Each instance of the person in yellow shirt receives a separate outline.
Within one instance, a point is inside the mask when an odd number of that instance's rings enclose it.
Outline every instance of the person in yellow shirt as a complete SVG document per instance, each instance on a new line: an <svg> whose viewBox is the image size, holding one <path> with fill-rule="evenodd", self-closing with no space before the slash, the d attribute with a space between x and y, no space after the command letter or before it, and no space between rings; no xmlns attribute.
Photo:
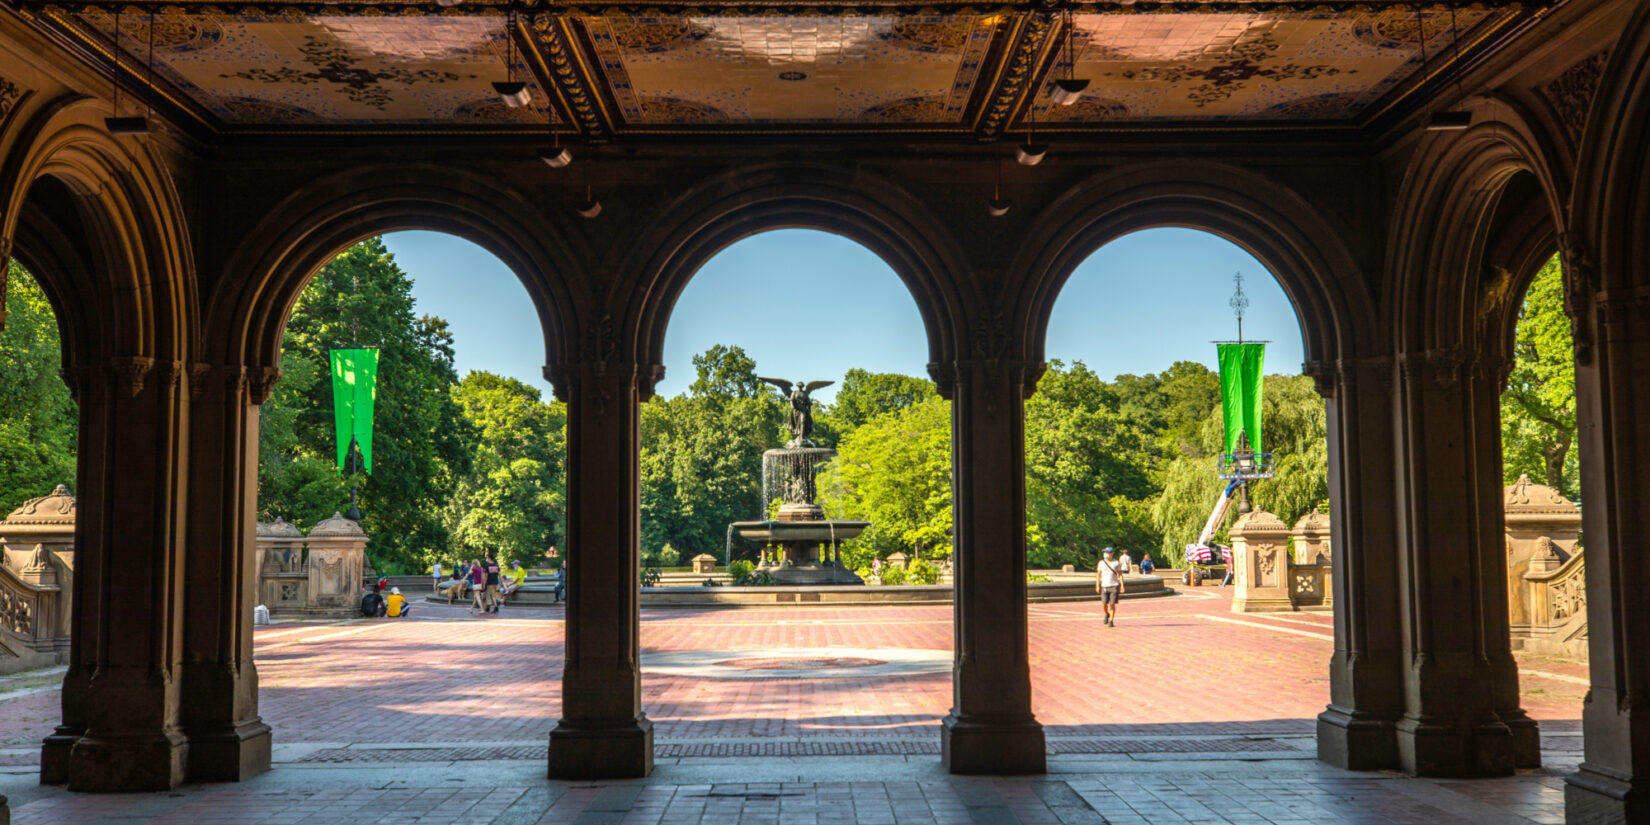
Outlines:
<svg viewBox="0 0 1650 825"><path fill-rule="evenodd" d="M403 596L398 588L392 588L391 593L387 600L387 616L392 617L406 617L410 611L410 605L407 599Z"/></svg>
<svg viewBox="0 0 1650 825"><path fill-rule="evenodd" d="M507 597L521 587L527 577L527 570L521 566L520 561L512 561L509 569L503 575L504 581L500 593L499 603L502 605Z"/></svg>

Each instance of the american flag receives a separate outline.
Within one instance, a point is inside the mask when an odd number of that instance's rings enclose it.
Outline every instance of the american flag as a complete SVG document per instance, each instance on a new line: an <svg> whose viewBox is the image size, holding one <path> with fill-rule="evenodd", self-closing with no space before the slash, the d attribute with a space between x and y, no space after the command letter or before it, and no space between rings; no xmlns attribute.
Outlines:
<svg viewBox="0 0 1650 825"><path fill-rule="evenodd" d="M1207 546L1188 544L1185 549L1186 561L1201 564L1210 564L1214 556L1214 552L1217 548L1223 563L1230 564L1232 559L1232 552L1230 547L1217 545L1213 548Z"/></svg>

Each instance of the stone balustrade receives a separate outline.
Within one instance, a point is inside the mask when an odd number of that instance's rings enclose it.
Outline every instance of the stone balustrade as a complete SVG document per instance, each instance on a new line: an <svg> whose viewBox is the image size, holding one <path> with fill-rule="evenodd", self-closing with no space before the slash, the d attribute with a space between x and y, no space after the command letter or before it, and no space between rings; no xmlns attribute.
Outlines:
<svg viewBox="0 0 1650 825"><path fill-rule="evenodd" d="M357 523L335 513L333 517L320 521L307 535L281 518L269 523L259 523L257 532L258 595L274 616L293 618L344 618L355 614L361 586L367 570L365 548L369 540Z"/></svg>
<svg viewBox="0 0 1650 825"><path fill-rule="evenodd" d="M29 500L0 522L0 550L4 556L0 571L0 668L1 674L66 663L69 655L71 595L73 591L75 499L64 485L58 485L49 495Z"/></svg>
<svg viewBox="0 0 1650 825"><path fill-rule="evenodd" d="M1584 557L1580 549L1581 509L1550 487L1533 483L1526 475L1504 489L1511 643L1513 649L1587 659L1588 651Z"/></svg>

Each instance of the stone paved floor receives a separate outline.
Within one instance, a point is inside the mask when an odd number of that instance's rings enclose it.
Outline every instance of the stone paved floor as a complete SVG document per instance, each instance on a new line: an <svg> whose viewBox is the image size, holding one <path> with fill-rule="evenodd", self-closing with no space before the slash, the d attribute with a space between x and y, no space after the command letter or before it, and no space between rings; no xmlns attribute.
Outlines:
<svg viewBox="0 0 1650 825"><path fill-rule="evenodd" d="M950 705L950 675L920 664L952 646L949 606L645 611L642 624L644 709L655 723L659 772L648 782L588 786L542 781L544 741L558 714L562 626L560 609L508 609L502 616L474 617L461 608L421 606L410 620L278 625L256 633L262 713L275 730L277 771L241 786L189 786L175 794L109 797L73 795L32 785L39 741L55 721L59 698L48 680L0 680L0 791L13 797L14 823L81 822L564 822L868 823L1027 822L1060 823L1562 822L1561 773L1577 759L1585 665L1551 659L1522 661L1525 707L1542 722L1549 769L1508 780L1453 783L1331 771L1312 760L1312 720L1326 702L1331 617L1317 614L1233 615L1227 590L1196 589L1172 597L1126 601L1117 628L1104 627L1092 603L1033 605L1030 634L1036 712L1049 735L1052 775L1032 780L957 780L938 770L937 722Z"/></svg>

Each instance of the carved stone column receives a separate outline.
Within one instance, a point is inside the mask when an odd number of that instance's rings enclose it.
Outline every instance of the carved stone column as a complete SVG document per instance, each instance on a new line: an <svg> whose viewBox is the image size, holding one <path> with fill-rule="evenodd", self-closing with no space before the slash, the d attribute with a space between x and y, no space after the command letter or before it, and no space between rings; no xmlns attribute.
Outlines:
<svg viewBox="0 0 1650 825"><path fill-rule="evenodd" d="M1229 531L1233 544L1233 564L1237 566L1231 612L1285 612L1294 610L1289 573L1288 545L1289 527L1276 516L1263 510L1253 510L1238 518Z"/></svg>
<svg viewBox="0 0 1650 825"><path fill-rule="evenodd" d="M1650 581L1643 569L1650 554L1650 474L1650 366L1650 286L1600 293L1594 299L1577 301L1577 409L1583 503L1582 514L1592 684L1583 711L1585 757L1577 773L1567 778L1566 816L1569 823L1630 823L1650 820ZM1585 340L1589 330L1596 330L1596 344Z"/></svg>
<svg viewBox="0 0 1650 825"><path fill-rule="evenodd" d="M269 770L271 761L271 731L258 714L258 681L253 659L252 609L257 602L258 565L255 561L259 410L279 373L274 370L252 372L243 367L196 364L191 370L191 460L185 601L182 725L190 743L189 774L190 781L240 781Z"/></svg>
<svg viewBox="0 0 1650 825"><path fill-rule="evenodd" d="M1503 528L1500 519L1498 379L1470 365L1457 349L1406 353L1401 357L1399 483L1401 605L1405 668L1405 712L1397 725L1400 767L1408 773L1432 776L1492 776L1509 774L1520 764L1540 760L1535 724L1517 706L1517 674L1510 653Z"/></svg>
<svg viewBox="0 0 1650 825"><path fill-rule="evenodd" d="M1317 720L1318 759L1339 768L1355 770L1380 770L1398 767L1395 724L1403 708L1398 591L1394 474L1393 365L1391 359L1376 357L1306 365L1327 405L1328 473L1332 509L1330 549L1336 574L1333 579L1335 649L1330 662L1331 702Z"/></svg>
<svg viewBox="0 0 1650 825"><path fill-rule="evenodd" d="M664 369L619 361L608 346L599 346L581 362L546 369L546 375L568 406L566 639L562 698L563 715L549 736L549 777L563 779L647 777L653 766L652 724L641 711L639 649L639 407Z"/></svg>
<svg viewBox="0 0 1650 825"><path fill-rule="evenodd" d="M1025 538L1024 401L1033 389L1045 365L993 357L929 366L941 394L952 401L952 474L954 515L955 637L954 704L942 727L942 755L948 771L958 774L1029 774L1046 772L1045 733L1032 714L1028 648Z"/></svg>
<svg viewBox="0 0 1650 825"><path fill-rule="evenodd" d="M183 781L189 744L179 729L180 656L182 643L182 575L188 405L183 364L140 357L121 357L65 371L80 408L75 590L71 620L74 642L62 691L63 721L42 746L42 783L66 783L72 791L134 792L172 789Z"/></svg>

